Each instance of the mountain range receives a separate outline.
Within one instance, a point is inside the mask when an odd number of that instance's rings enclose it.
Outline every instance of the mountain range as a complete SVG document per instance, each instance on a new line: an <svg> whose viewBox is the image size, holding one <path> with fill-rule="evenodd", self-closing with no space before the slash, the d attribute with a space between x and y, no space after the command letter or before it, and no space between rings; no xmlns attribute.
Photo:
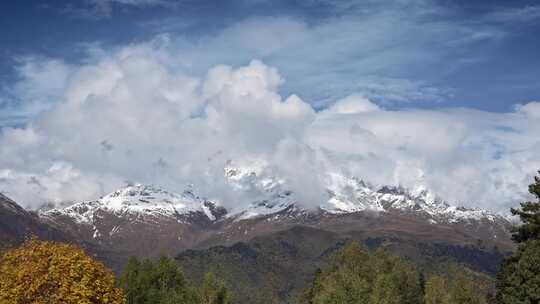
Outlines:
<svg viewBox="0 0 540 304"><path fill-rule="evenodd" d="M509 246L509 228L511 224L505 217L486 211L452 206L421 187L411 190L400 187L385 186L377 188L357 178L333 174L331 183L326 190L328 196L326 201L317 207L304 207L293 191L289 190L284 182L276 178L262 177L252 170L226 167L224 173L231 185L240 191L250 191L257 190L258 196L244 208L230 211L223 207L219 202L206 199L196 194L194 187L190 186L180 193L171 192L156 186L139 184L129 185L93 201L78 202L67 207L47 210L39 213L40 220L87 242L99 244L115 251L142 256L156 256L160 254L175 254L186 249L206 248L217 245L228 245L299 225L336 232L351 230L371 231L375 234L393 234L456 243L470 243L479 240L495 243L502 247Z"/></svg>
<svg viewBox="0 0 540 304"><path fill-rule="evenodd" d="M402 187L386 186L376 187L358 178L334 174L325 190L326 200L317 206L307 205L281 180L250 169L227 166L223 173L235 191L255 193L243 208L227 209L220 202L197 195L196 186L187 186L181 193L172 192L154 185L130 184L95 200L78 202L65 207L45 208L35 211L26 210L4 195L0 195L0 249L18 244L32 236L44 239L76 243L85 248L116 271L120 271L129 256L156 257L162 254L176 256L178 261L191 276L198 277L208 271L214 271L227 278L237 292L246 296L242 302L255 303L259 300L246 295L267 296L252 292L271 275L285 281L275 286L272 296L278 302L283 302L300 289L329 254L349 240L359 240L369 247L385 247L429 268L435 263L452 261L482 275L493 275L503 257L514 249L510 239L511 222L505 217L488 211L453 206L422 187L410 190ZM260 273L243 273L241 269L258 269ZM290 269L280 272L275 269Z"/></svg>

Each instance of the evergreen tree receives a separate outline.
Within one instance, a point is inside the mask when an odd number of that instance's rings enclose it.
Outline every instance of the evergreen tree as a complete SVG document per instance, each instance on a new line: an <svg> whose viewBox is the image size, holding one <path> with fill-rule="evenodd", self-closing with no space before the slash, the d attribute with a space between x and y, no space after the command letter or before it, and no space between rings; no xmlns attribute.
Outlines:
<svg viewBox="0 0 540 304"><path fill-rule="evenodd" d="M224 281L217 279L213 273L209 272L205 276L201 290L201 304L227 304L232 303L232 296L225 286Z"/></svg>
<svg viewBox="0 0 540 304"><path fill-rule="evenodd" d="M119 285L123 287L127 302L127 304L132 304L141 303L141 293L138 291L142 289L140 280L140 276L141 264L138 259L134 257L130 257L119 280Z"/></svg>
<svg viewBox="0 0 540 304"><path fill-rule="evenodd" d="M537 202L533 202L529 201L521 203L521 209L511 209L512 215L518 215L522 223L521 225L514 229L514 233L512 237L515 242L520 243L530 240L535 240L540 239L540 176L535 176L533 184L529 185L529 192L537 198Z"/></svg>
<svg viewBox="0 0 540 304"><path fill-rule="evenodd" d="M497 290L496 299L498 304L531 304L540 303L540 177L536 176L533 184L529 185L529 192L536 197L537 202L527 202L521 203L521 209L511 209L512 214L520 216L522 224L514 230L513 240L519 244L517 252L509 258L505 260L497 277Z"/></svg>
<svg viewBox="0 0 540 304"><path fill-rule="evenodd" d="M520 246L517 252L505 261L497 278L497 292L496 299L498 304L529 304L540 303L540 240L531 240Z"/></svg>

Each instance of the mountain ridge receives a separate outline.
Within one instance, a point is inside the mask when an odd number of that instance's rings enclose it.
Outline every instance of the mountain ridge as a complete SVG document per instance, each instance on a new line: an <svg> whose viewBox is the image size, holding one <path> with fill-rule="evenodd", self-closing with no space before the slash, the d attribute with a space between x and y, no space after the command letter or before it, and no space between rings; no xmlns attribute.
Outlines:
<svg viewBox="0 0 540 304"><path fill-rule="evenodd" d="M231 182L231 186L240 190L244 188L257 189L261 196L251 202L244 208L229 211L219 202L196 195L192 185L180 193L171 192L154 185L132 184L112 192L97 200L80 202L63 208L55 208L40 212L40 216L63 215L69 216L80 222L91 222L96 209L106 210L113 213L135 214L156 217L172 217L200 213L206 215L211 222L225 217L237 220L243 220L255 217L271 215L292 208L301 212L324 212L332 214L342 214L360 212L387 212L391 211L414 213L435 224L440 222L456 223L462 221L487 221L511 224L507 217L485 210L453 206L441 199L422 187L412 190L399 186L384 186L377 188L355 177L347 177L333 173L332 184L326 189L328 200L316 207L304 207L293 191L287 189L283 182L265 178L258 178L255 172L240 174L238 170L226 169L226 176Z"/></svg>
<svg viewBox="0 0 540 304"><path fill-rule="evenodd" d="M487 211L454 207L421 188L411 191L401 187L386 186L377 188L357 178L334 174L326 191L328 200L316 207L305 208L295 193L288 188L286 181L257 171L226 167L223 172L232 189L239 192L248 191L252 200L244 204L245 208L227 210L221 202L198 195L195 186L189 186L179 193L171 192L154 185L130 184L96 200L76 203L67 207L38 212L42 220L81 239L104 246L118 252L140 256L157 256L161 254L175 254L187 249L201 249L219 245L229 245L300 225L346 234L350 231L365 231L379 236L397 235L401 237L413 237L433 241L442 241L457 244L473 244L479 240L489 241L505 248L511 248L509 233L510 222L503 217Z"/></svg>

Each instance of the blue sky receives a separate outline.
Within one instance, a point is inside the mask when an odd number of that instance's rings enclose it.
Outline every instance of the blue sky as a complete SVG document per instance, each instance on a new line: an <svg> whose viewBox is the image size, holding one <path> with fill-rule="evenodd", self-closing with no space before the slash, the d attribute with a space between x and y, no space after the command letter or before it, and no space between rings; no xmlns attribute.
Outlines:
<svg viewBox="0 0 540 304"><path fill-rule="evenodd" d="M243 0L228 1L176 0L115 0L37 1L1 1L0 6L0 133L0 189L28 207L35 207L44 201L62 203L95 198L130 181L157 184L179 192L186 183L196 184L203 195L226 202L241 202L223 180L223 166L232 159L239 165L262 167L270 173L283 177L305 202L318 202L326 196L323 190L334 173L362 178L377 185L390 184L412 188L424 187L450 202L504 212L527 196L526 187L540 166L540 55L540 5L539 1L317 0L291 1Z"/></svg>
<svg viewBox="0 0 540 304"><path fill-rule="evenodd" d="M384 1L330 1L322 0L288 1L239 0L235 1L88 0L84 1L3 1L0 8L1 16L0 85L3 89L0 104L7 111L14 111L13 115L31 116L36 113L15 113L24 101L10 90L21 77L17 71L26 58L57 59L69 64L79 64L88 59L86 46L99 44L103 48L112 48L153 39L159 35L167 35L183 60L183 65L194 74L202 74L214 64L243 65L256 58L278 68L287 81L281 90L286 94L295 92L320 110L339 98L354 93L362 94L389 108L432 108L465 107L497 112L508 111L516 104L536 100L540 94L540 39L540 4L536 1ZM14 119L4 112L0 125L23 124L30 118Z"/></svg>

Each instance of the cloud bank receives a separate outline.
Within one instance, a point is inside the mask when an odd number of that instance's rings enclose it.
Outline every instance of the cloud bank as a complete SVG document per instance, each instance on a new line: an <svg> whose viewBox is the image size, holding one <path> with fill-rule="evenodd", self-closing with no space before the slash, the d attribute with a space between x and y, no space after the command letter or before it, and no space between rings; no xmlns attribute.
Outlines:
<svg viewBox="0 0 540 304"><path fill-rule="evenodd" d="M315 111L309 103L297 95L281 96L279 92L285 81L277 69L257 60L240 67L217 65L209 69L203 77L194 76L179 63L182 59L163 42L154 42L95 52L85 65L69 66L59 62L29 61L20 85L31 96L55 96L60 100L25 127L0 129L0 189L27 207L36 207L45 202L61 203L96 198L130 181L157 184L180 192L186 184L194 184L203 195L222 201L224 205L234 209L250 202L248 197L243 197L228 186L222 170L229 160L239 165L263 167L264 174L276 174L288 182L306 206L317 205L324 197L324 186L330 172L357 176L375 184L390 184L411 187L423 185L449 201L503 212L525 196L526 186L540 165L540 133L540 102L522 104L510 113L492 113L469 109L423 110L388 110L377 105L359 92L334 102L324 110ZM48 86L49 75L57 81Z"/></svg>

